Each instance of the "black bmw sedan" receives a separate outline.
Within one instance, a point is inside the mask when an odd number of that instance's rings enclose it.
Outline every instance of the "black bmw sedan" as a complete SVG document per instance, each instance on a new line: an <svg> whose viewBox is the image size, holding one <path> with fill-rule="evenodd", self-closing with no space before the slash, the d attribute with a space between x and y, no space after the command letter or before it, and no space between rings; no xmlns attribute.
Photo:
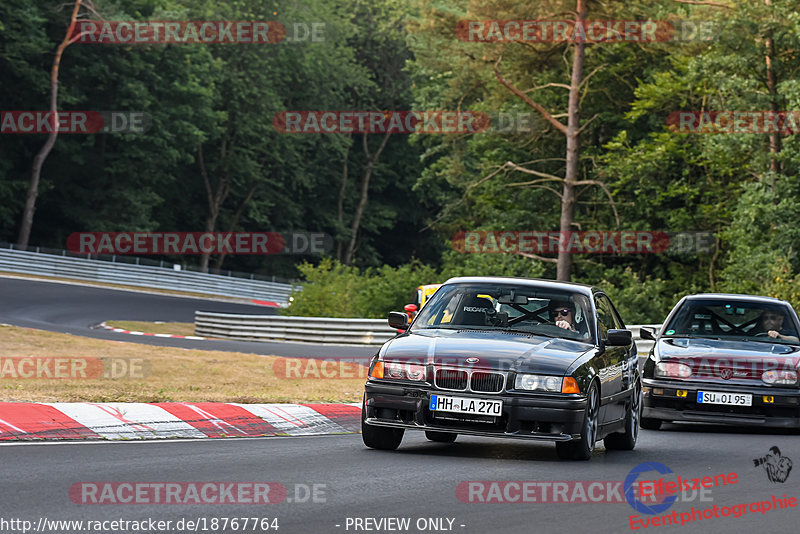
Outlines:
<svg viewBox="0 0 800 534"><path fill-rule="evenodd" d="M598 440L603 439L607 449L633 450L639 431L641 388L635 344L606 293L590 286L541 280L489 277L471 277L450 279L435 294L409 325L406 313L392 312L389 316L389 325L405 331L383 345L371 362L365 390L362 418L362 438L367 447L392 450L400 445L405 430L423 430L431 441L453 442L458 434L554 441L559 458L589 460Z"/></svg>
<svg viewBox="0 0 800 534"><path fill-rule="evenodd" d="M655 343L643 368L643 428L658 429L664 421L688 421L791 428L800 428L800 385L798 381L798 366L800 362L800 321L788 302L768 297L720 294L701 294L684 297L669 314L657 337L642 328L642 338L654 339Z"/></svg>

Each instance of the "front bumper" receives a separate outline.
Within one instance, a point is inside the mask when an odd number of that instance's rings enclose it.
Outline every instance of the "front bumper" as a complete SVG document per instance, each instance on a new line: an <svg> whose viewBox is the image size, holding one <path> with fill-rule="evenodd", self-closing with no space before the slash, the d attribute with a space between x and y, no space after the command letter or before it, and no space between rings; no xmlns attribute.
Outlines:
<svg viewBox="0 0 800 534"><path fill-rule="evenodd" d="M677 422L703 422L736 425L748 425L781 428L800 428L800 391L795 389L715 383L682 382L670 380L642 379L643 407L642 417ZM697 403L697 391L711 391L752 394L752 406L735 406ZM766 402L764 397L771 397L773 402ZM678 397L678 391L686 393Z"/></svg>
<svg viewBox="0 0 800 534"><path fill-rule="evenodd" d="M392 384L370 380L365 387L365 423L369 425L419 430L446 432L479 436L552 441L567 441L579 439L586 406L586 398L577 396L526 395L465 393L434 389L426 386ZM431 394L460 396L504 401L502 415L497 417L479 416L434 412L429 409Z"/></svg>

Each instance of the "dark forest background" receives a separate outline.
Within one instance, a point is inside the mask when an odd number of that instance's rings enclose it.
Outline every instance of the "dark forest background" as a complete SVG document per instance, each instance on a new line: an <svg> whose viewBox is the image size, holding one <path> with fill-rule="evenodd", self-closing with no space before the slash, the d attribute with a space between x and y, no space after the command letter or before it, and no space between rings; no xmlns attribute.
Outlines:
<svg viewBox="0 0 800 534"><path fill-rule="evenodd" d="M60 135L43 168L29 245L65 249L68 234L83 231L324 231L335 238L331 257L253 256L155 258L313 282L320 292L298 300L295 313L377 316L408 299L413 287L463 273L556 278L555 258L513 254L460 254L449 241L458 230L559 230L565 172L565 135L499 79L499 75L566 125L575 43L464 42L455 35L459 20L573 19L583 0L429 0L309 0L286 2L255 0L93 0L94 12L81 10L81 17L114 20L277 20L285 24L325 22L325 40L270 44L101 45L73 44L65 49L60 70L58 107L62 110L134 110L147 112L153 121L146 135ZM760 134L708 135L674 133L667 127L667 115L678 110L800 110L800 1L791 1L643 2L587 0L587 19L692 21L712 31L657 43L586 43L578 107L582 129L577 160L573 230L711 232L718 242L714 253L573 255L570 279L607 287L627 322L659 322L681 295L698 292L739 292L778 296L800 305L800 147L797 136ZM6 0L0 4L0 110L48 110L52 59L69 23L71 5L58 1ZM531 131L452 135L390 135L373 134L287 135L275 131L271 117L284 110L464 110L538 115ZM16 243L34 157L47 135L4 135L0 135L0 241Z"/></svg>

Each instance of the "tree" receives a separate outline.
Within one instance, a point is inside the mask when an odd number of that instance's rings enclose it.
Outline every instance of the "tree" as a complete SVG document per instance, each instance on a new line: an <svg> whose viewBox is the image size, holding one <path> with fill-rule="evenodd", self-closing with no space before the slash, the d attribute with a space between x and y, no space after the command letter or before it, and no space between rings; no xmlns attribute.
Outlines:
<svg viewBox="0 0 800 534"><path fill-rule="evenodd" d="M85 7L91 14L98 15L90 0L75 0L68 26L63 39L56 50L51 69L50 82L50 94L49 113L50 131L46 141L34 158L31 171L31 175L17 241L18 246L23 249L27 249L30 236L39 189L40 178L43 164L54 146L58 135L57 121L58 103L59 69L64 51L69 45L80 39L82 35L74 31L81 8Z"/></svg>

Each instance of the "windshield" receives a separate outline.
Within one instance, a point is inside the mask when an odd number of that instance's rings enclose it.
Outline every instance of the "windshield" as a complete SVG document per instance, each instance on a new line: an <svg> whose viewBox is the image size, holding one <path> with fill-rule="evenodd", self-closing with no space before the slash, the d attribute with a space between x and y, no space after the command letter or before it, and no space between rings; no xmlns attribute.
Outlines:
<svg viewBox="0 0 800 534"><path fill-rule="evenodd" d="M578 341L593 342L594 323L588 298L578 293L522 285L506 284L454 284L443 286L422 310L412 326L412 330L439 328L504 331L569 339Z"/></svg>
<svg viewBox="0 0 800 534"><path fill-rule="evenodd" d="M709 300L693 300L685 300L681 307L663 330L664 336L679 337L699 337L789 343L798 344L798 335L795 324L793 310L782 304L719 299Z"/></svg>

